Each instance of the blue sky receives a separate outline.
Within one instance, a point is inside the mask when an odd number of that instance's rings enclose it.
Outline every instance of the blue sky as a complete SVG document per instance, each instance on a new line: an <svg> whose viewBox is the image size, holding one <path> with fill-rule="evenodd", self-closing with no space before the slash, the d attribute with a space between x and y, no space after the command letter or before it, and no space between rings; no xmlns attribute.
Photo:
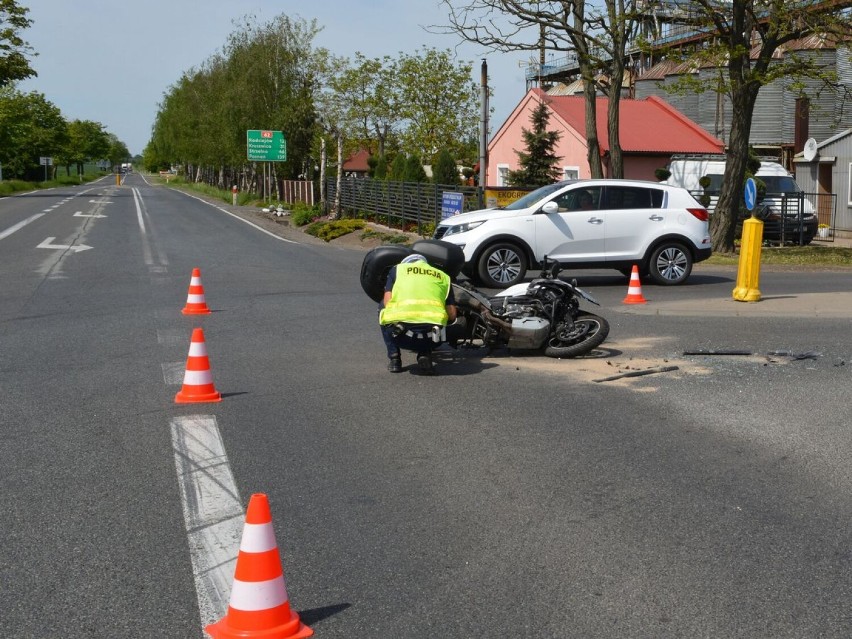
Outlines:
<svg viewBox="0 0 852 639"><path fill-rule="evenodd" d="M529 59L529 54L488 52L482 48L462 42L455 36L428 33L423 26L446 23L446 10L435 0L313 0L143 0L135 2L80 2L76 0L19 0L19 5L27 7L34 24L21 35L39 55L31 61L39 76L18 85L21 91L38 91L59 108L66 119L86 119L100 122L126 144L132 154L141 153L149 139L156 112L165 91L188 69L198 65L223 47L234 28L232 20L251 14L264 23L280 13L315 20L323 29L313 44L326 48L338 56L352 57L357 50L370 57L396 56L401 52L412 54L423 45L455 50L458 59L473 62L472 80L479 84L481 59L487 59L490 84L493 90L491 131L498 129L525 92L524 68L519 64Z"/></svg>

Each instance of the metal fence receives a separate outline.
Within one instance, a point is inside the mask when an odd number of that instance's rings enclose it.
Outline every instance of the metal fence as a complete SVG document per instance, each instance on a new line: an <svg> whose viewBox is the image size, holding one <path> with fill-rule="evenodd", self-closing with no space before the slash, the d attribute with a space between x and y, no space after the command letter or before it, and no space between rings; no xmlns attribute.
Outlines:
<svg viewBox="0 0 852 639"><path fill-rule="evenodd" d="M484 207L483 191L479 187L386 181L360 177L346 177L341 182L340 197L341 217L367 217L380 224L420 234L431 234L431 230L442 218L443 193L447 192L462 193L462 211L476 210ZM334 204L337 188L336 178L329 178L326 185L326 207Z"/></svg>
<svg viewBox="0 0 852 639"><path fill-rule="evenodd" d="M818 227L815 237L821 241L834 242L835 232L837 195L830 193L814 193L799 192L795 193L766 194L764 200L781 218L773 224L772 231L782 245L789 243L801 244L804 237L808 234L804 217L811 212L816 215ZM700 202L703 196L709 196L707 207L712 214L718 201L719 191L698 190L690 192Z"/></svg>

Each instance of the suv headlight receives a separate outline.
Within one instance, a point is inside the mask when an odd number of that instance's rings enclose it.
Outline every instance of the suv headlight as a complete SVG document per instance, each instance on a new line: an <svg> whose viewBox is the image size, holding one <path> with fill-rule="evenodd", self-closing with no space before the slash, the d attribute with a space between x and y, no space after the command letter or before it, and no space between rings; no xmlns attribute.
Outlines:
<svg viewBox="0 0 852 639"><path fill-rule="evenodd" d="M483 224L485 220L480 221L472 222L449 226L448 226L446 231L443 237L454 235L467 232L474 229Z"/></svg>

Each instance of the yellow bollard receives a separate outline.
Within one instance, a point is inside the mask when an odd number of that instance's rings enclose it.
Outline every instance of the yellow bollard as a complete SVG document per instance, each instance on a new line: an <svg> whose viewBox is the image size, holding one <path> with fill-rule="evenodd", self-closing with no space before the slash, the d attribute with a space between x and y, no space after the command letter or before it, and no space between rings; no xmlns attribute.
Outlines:
<svg viewBox="0 0 852 639"><path fill-rule="evenodd" d="M121 185L121 178L120 174L116 174L116 186Z"/></svg>
<svg viewBox="0 0 852 639"><path fill-rule="evenodd" d="M753 216L743 223L737 281L733 294L733 299L737 301L753 302L760 301L761 295L759 288L759 275L762 239L764 222Z"/></svg>

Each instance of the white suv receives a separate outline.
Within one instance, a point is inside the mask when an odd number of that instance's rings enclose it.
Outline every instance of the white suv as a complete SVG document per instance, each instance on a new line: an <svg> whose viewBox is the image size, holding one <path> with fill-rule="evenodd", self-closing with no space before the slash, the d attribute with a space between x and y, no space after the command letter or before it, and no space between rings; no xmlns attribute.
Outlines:
<svg viewBox="0 0 852 639"><path fill-rule="evenodd" d="M557 260L568 268L613 268L629 276L633 265L658 284L670 285L683 283L691 272L693 263L707 259L712 253L707 211L685 189L654 182L616 179L564 181L539 188L507 206L460 214L441 220L433 237L461 246L465 255L465 273L488 287L504 288L522 281L528 269L538 267L545 256Z"/></svg>

